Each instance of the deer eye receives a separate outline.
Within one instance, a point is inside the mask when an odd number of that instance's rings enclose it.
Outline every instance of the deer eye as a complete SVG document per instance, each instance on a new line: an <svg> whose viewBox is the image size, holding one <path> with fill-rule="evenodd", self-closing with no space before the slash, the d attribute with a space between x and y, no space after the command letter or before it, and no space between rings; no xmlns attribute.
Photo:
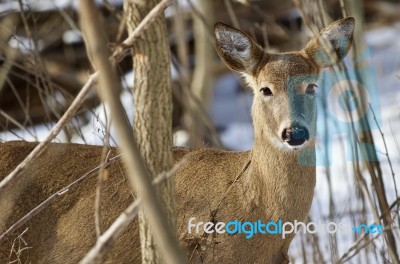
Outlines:
<svg viewBox="0 0 400 264"><path fill-rule="evenodd" d="M265 96L272 96L273 94L270 88L266 87L261 88L260 90L263 94Z"/></svg>
<svg viewBox="0 0 400 264"><path fill-rule="evenodd" d="M308 94L313 95L311 94L316 94L317 92L318 86L315 84L308 84L305 90L305 93Z"/></svg>

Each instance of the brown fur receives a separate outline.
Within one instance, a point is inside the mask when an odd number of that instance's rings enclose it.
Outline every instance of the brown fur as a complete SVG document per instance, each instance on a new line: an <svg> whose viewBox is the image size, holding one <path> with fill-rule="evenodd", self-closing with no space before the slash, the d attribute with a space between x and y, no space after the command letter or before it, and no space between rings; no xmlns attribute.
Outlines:
<svg viewBox="0 0 400 264"><path fill-rule="evenodd" d="M314 140L310 139L305 148L287 149L280 141L282 128L290 127L294 121L303 122L311 131L315 130L316 115L313 101L294 108L290 100L290 92L304 93L304 84L315 80L301 78L310 74L318 75L324 65L314 57L319 43L313 39L303 51L280 54L267 54L246 35L237 30L222 24L216 24L217 51L229 67L242 73L254 91L253 116L255 135L255 142L252 151L236 152L205 148L193 149L178 148L174 150L176 163L184 157L187 161L176 173L176 205L180 241L191 263L288 263L287 251L294 236L283 239L278 235L257 235L247 240L243 234L239 235L218 234L212 235L188 233L188 219L196 216L196 222L226 222L235 220L244 221L285 221L304 220L309 212L315 185L315 166L303 166L299 160L300 156L311 165L315 162ZM29 228L23 237L29 248L22 252L20 260L35 263L77 263L94 244L96 239L94 221L94 200L97 180L94 176L82 182L36 216L0 245L0 264L17 258L14 252L9 260L11 244L24 229ZM52 194L99 164L102 147L68 144L51 144L46 152L31 165L18 180L0 194L0 233ZM106 229L134 198L134 194L130 191L122 164L118 162L107 168L109 178L104 184L104 193L101 203L102 231ZM141 259L136 220L115 243L107 257L106 263L139 263ZM0 179L2 179L35 147L35 143L17 142L0 143ZM328 40L337 38L341 27L353 28L354 20L349 18L332 24L325 32L336 31ZM259 88L269 86L274 96L268 99L260 93ZM249 48L252 52L239 54L234 43L238 40L241 46L239 51ZM287 84L286 80L294 76L300 77L293 87ZM303 119L297 115L297 111L305 111L307 118ZM114 148L113 155L118 152Z"/></svg>

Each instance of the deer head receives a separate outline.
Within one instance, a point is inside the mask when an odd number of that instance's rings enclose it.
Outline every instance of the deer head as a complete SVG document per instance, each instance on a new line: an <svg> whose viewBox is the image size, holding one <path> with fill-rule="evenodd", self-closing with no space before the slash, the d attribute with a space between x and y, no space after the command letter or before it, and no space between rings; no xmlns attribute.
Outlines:
<svg viewBox="0 0 400 264"><path fill-rule="evenodd" d="M316 133L316 98L319 77L322 69L342 60L351 47L354 25L354 19L350 17L335 22L320 32L320 34L309 41L302 51L273 54L266 52L246 34L236 29L222 23L215 24L216 49L222 60L233 70L241 73L254 93L252 112L255 131L255 144L267 144L286 152L302 148L307 145L314 146L315 142L313 138Z"/></svg>

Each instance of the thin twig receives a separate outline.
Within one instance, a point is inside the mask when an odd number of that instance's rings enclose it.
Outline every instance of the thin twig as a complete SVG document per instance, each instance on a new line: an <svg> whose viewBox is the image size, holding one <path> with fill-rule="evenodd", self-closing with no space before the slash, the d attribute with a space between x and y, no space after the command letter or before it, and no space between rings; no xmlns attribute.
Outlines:
<svg viewBox="0 0 400 264"><path fill-rule="evenodd" d="M111 225L108 230L103 233L97 240L94 246L85 256L80 262L80 264L87 264L96 263L104 257L111 247L113 243L121 234L126 228L134 219L138 213L142 202L139 196L135 201L130 204L124 211ZM180 167L186 163L186 159L183 159L177 163L170 171L159 174L151 183L155 186L161 183L173 176Z"/></svg>
<svg viewBox="0 0 400 264"><path fill-rule="evenodd" d="M394 185L395 192L396 198L399 197L399 196L396 184L395 175L393 168L393 167L389 154L388 150L387 145L384 134L380 126L379 125L375 112L373 109L371 104L369 104L369 106L373 115L374 120L377 126L381 136L384 144L385 152L384 154L387 158L388 162L391 172Z"/></svg>
<svg viewBox="0 0 400 264"><path fill-rule="evenodd" d="M345 5L344 0L339 0L340 5L342 14L343 17L347 17L347 11Z"/></svg>
<svg viewBox="0 0 400 264"><path fill-rule="evenodd" d="M180 6L178 1L174 1L173 4L174 10L173 23L173 27L179 61L182 66L181 78L190 79L190 71L188 55L189 54L188 50L188 46L186 32L186 28L184 27L185 23Z"/></svg>
<svg viewBox="0 0 400 264"><path fill-rule="evenodd" d="M0 115L1 115L12 123L22 131L23 131L31 136L36 139L36 136L31 132L27 129L21 124L11 116L7 114L7 113L0 109Z"/></svg>
<svg viewBox="0 0 400 264"><path fill-rule="evenodd" d="M367 233L364 233L361 237L350 246L337 262L338 263L343 263L347 261L352 257L356 254L351 255L351 257L349 257L349 256L352 251L357 249L359 245L368 235ZM397 198L389 207L390 211L391 210L397 206L399 203L400 205L400 198ZM379 219L382 219L384 216L382 213L379 217ZM387 231L386 227L383 231ZM357 254L359 251L358 249Z"/></svg>
<svg viewBox="0 0 400 264"><path fill-rule="evenodd" d="M237 17L233 9L231 2L230 1L232 0L224 0L224 3L227 10L229 16L234 27L240 30L240 28Z"/></svg>
<svg viewBox="0 0 400 264"><path fill-rule="evenodd" d="M348 261L358 254L359 252L365 248L376 239L380 237L380 234L378 234L374 236L365 243L361 245L361 242L365 240L366 237L368 237L368 233L364 233L352 246L348 249L336 263L336 264L340 264L344 263ZM388 230L392 228L385 228L383 231L385 232L390 231ZM355 252L351 255L350 256L351 251L353 251Z"/></svg>
<svg viewBox="0 0 400 264"><path fill-rule="evenodd" d="M95 245L85 256L79 263L81 264L98 263L108 251L108 250L114 242L126 228L134 219L139 211L139 207L142 199L138 198L128 206L112 224L97 240Z"/></svg>
<svg viewBox="0 0 400 264"><path fill-rule="evenodd" d="M99 169L97 186L96 186L95 207L95 224L96 234L98 238L101 234L101 221L100 206L102 194L103 181L105 170L105 165L104 167L105 162L107 162L111 153L111 151L107 145L104 145L102 151L101 164ZM109 129L107 129L106 135L108 134L109 136Z"/></svg>

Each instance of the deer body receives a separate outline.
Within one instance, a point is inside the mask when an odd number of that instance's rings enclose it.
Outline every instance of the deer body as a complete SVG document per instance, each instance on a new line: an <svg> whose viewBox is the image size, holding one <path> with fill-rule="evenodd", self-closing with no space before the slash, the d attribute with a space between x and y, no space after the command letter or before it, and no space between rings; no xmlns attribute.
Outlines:
<svg viewBox="0 0 400 264"><path fill-rule="evenodd" d="M230 68L243 74L254 91L254 100L252 112L255 134L254 148L250 151L236 152L205 148L193 149L174 149L175 163L184 158L185 162L175 175L177 220L181 245L185 248L190 263L288 263L287 252L294 233L283 239L278 235L256 234L248 240L243 234L207 234L203 232L189 234L188 225L191 218L195 217L195 222L227 222L235 220L253 222L259 220L265 222L282 220L284 222L303 221L309 212L315 185L315 148L316 112L314 90L319 73L326 63L317 56L319 48L318 42L313 38L303 51L280 54L267 54L244 33L223 24L217 24L215 28L218 54ZM34 263L77 263L94 244L96 240L94 213L95 192L97 181L95 176L83 181L30 220L14 234L0 244L0 263L18 259ZM99 164L101 147L70 144L51 144L46 152L37 159L12 186L8 186L0 196L0 234L10 226L51 195ZM104 232L115 219L135 198L123 173L123 164L116 162L106 169L109 176L104 183L100 209L101 228ZM141 259L137 222L134 222L115 243L105 261L109 263L139 263ZM354 21L349 18L332 24L320 34L331 43L339 60L348 52ZM0 179L4 178L34 147L35 143L17 142L0 143ZM26 246L17 236L27 229L23 236ZM14 249L30 247L20 253L16 250L12 251L14 241ZM345 39L339 43L340 37ZM118 152L114 150L112 156Z"/></svg>

